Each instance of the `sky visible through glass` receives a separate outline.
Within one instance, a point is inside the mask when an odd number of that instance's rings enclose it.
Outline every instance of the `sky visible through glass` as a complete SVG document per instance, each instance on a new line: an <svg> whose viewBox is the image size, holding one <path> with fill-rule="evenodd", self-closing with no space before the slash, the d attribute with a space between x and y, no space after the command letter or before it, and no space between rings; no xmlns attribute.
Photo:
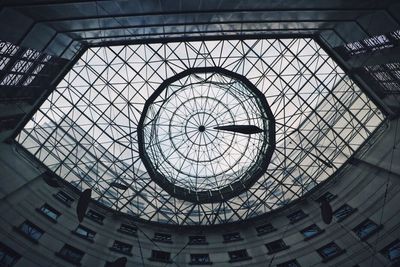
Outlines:
<svg viewBox="0 0 400 267"><path fill-rule="evenodd" d="M305 194L318 184L331 176L360 146L381 123L384 119L379 110L333 60L311 39L259 39L255 40L235 40L199 41L102 47L91 48L87 50L40 108L18 136L16 140L58 175L81 190L92 188L94 198L107 206L145 220L171 224L188 225L200 224L207 225L242 220L262 214L281 207ZM157 185L149 176L139 156L137 134L137 127L145 102L157 89L163 81L185 70L200 67L219 67L244 76L264 94L276 121L276 147L266 173L247 191L230 199L216 203L194 203L173 197ZM126 189L116 188L111 185L116 182L125 185Z"/></svg>
<svg viewBox="0 0 400 267"><path fill-rule="evenodd" d="M254 164L263 159L260 154L265 154L268 146L268 115L255 94L240 81L214 71L189 74L167 85L151 103L146 113L143 125L144 137L144 144L149 160L154 168L172 183L183 188L196 191L213 190L219 190L238 180L251 169ZM214 128L228 125L255 125L266 132L252 134L246 134L220 130Z"/></svg>

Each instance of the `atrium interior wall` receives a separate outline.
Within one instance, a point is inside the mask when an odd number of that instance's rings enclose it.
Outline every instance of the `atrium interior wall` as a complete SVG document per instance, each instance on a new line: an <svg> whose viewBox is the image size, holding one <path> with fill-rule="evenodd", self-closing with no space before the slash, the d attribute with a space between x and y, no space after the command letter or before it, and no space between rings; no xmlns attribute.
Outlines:
<svg viewBox="0 0 400 267"><path fill-rule="evenodd" d="M30 87L0 85L0 181L0 251L5 247L13 249L19 256L14 266L73 266L58 253L67 244L85 252L80 262L81 266L101 266L120 257L127 257L129 266L184 266L193 260L191 254L208 254L211 262L217 266L265 266L265 261L274 266L295 259L300 266L396 266L383 251L390 244L399 240L400 167L394 160L400 157L398 128L400 109L399 94L382 90L383 80L377 83L361 70L367 65L399 64L400 50L398 46L345 58L340 49L343 45L400 29L400 5L394 1L367 2L363 1L321 1L318 5L305 0L303 8L293 1L278 5L267 2L250 1L242 6L235 1L220 2L226 9L203 2L199 5L172 5L168 8L157 1L149 1L148 6L140 5L140 12L134 9L135 4L124 1L3 1L0 7L0 25L13 22L14 28L0 27L0 39L25 48L30 48L52 56L53 73L43 78L40 84L34 84ZM224 35L227 40L262 36L266 38L313 37L362 90L381 111L385 119L379 130L372 135L361 150L350 158L334 176L327 179L308 193L287 205L264 215L236 222L204 226L196 225L179 226L134 218L92 201L90 209L106 216L101 225L85 217L82 225L96 232L93 243L72 233L79 225L75 212L80 192L66 183L60 190L48 186L41 177L46 168L14 141L20 131L88 47L103 45L122 45L164 41L217 39ZM337 196L330 202L334 211L346 204L355 209L348 218L325 225L321 218L318 198L327 192ZM44 234L34 243L17 229L26 219L44 230ZM353 230L368 218L380 226L368 239L360 239ZM326 261L317 250L333 241L342 249L338 255ZM61 213L56 222L50 220L37 210L46 203ZM314 223L324 231L314 238L306 239L300 232ZM281 238L288 247L276 252L269 251L265 245ZM121 224L136 224L137 236L127 235L119 231ZM122 254L112 247L116 240L133 246L129 253ZM169 252L171 262L160 262L152 256L154 250ZM61 190L74 198L70 207L59 201L55 196ZM236 263L228 252L246 249L248 256ZM207 244L188 245L189 236L206 236ZM292 224L288 216L301 209L308 216ZM276 230L262 235L256 229L268 223L272 224ZM171 242L158 242L155 233L171 234ZM239 233L240 238L232 242L224 242L223 234ZM11 73L0 70L0 79Z"/></svg>

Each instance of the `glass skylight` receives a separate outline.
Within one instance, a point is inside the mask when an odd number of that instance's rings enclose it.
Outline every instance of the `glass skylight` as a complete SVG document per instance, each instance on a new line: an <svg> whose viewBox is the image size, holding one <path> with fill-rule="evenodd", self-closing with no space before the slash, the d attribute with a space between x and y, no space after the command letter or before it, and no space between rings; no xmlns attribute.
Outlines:
<svg viewBox="0 0 400 267"><path fill-rule="evenodd" d="M269 108L264 95L244 77L220 68L192 68L166 80L148 100L143 111L138 127L139 152L148 172L153 179L170 194L178 198L198 202L215 202L227 199L244 191L264 174L272 155L275 144L274 138L275 132L273 116Z"/></svg>
<svg viewBox="0 0 400 267"><path fill-rule="evenodd" d="M58 175L81 190L93 188L92 197L107 206L145 220L180 225L199 224L208 225L242 220L274 210L305 194L318 184L331 176L365 141L384 119L379 110L333 60L311 39L260 39L246 40L199 41L145 44L89 48L78 61L17 137L18 142ZM173 196L157 184L148 172L139 154L138 127L146 102L164 81L190 68L220 68L245 77L264 95L275 121L275 148L266 172L244 192L218 202L208 203L198 203Z"/></svg>

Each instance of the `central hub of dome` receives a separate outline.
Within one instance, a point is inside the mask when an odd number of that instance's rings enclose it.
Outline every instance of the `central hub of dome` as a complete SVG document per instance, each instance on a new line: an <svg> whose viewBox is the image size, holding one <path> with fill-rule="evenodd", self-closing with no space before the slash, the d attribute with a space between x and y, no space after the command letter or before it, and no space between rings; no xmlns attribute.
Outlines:
<svg viewBox="0 0 400 267"><path fill-rule="evenodd" d="M155 182L172 195L178 198L196 202L215 202L228 199L243 192L251 186L265 173L275 146L275 132L274 119L263 94L251 83L241 75L219 68L203 68L188 70L164 81L146 103L138 126L139 151L146 168Z"/></svg>

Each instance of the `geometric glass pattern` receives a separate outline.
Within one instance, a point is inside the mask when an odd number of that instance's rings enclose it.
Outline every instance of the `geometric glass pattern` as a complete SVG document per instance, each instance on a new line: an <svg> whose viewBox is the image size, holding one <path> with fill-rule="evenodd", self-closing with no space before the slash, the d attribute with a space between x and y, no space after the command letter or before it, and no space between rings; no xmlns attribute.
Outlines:
<svg viewBox="0 0 400 267"><path fill-rule="evenodd" d="M243 192L265 173L273 152L275 131L273 121L273 116L267 105L264 95L246 79L226 70L218 68L197 68L187 70L165 81L146 103L138 127L139 154L153 180L171 195L181 199L197 202L217 202Z"/></svg>
<svg viewBox="0 0 400 267"><path fill-rule="evenodd" d="M327 179L346 162L380 124L385 118L380 111L346 74L312 38L267 39L194 41L127 45L90 48L85 52L31 119L16 139L19 143L56 174L81 190L92 188L92 198L106 206L148 221L182 225L209 225L244 220L284 206L289 202L303 196L318 184ZM213 203L198 203L176 198L156 184L147 171L139 155L137 128L146 101L160 86L164 81L188 69L218 67L245 77L264 95L275 120L275 149L265 173L245 191L228 199Z"/></svg>

